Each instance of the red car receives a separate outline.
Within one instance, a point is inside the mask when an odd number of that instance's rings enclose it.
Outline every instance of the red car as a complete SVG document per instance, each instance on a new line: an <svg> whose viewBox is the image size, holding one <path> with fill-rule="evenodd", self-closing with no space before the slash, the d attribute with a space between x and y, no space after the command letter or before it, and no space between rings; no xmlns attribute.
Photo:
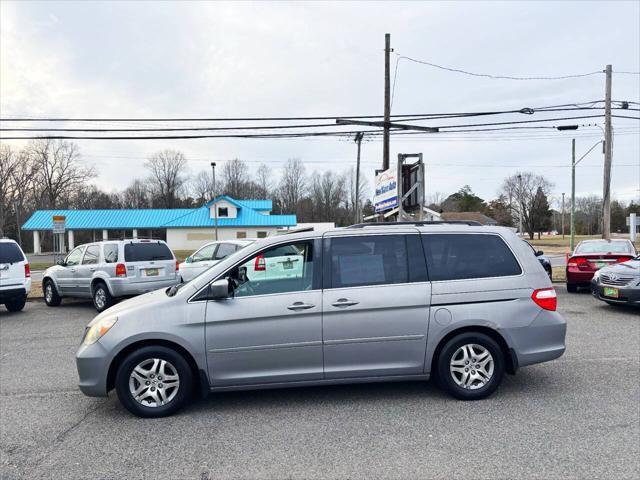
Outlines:
<svg viewBox="0 0 640 480"><path fill-rule="evenodd" d="M633 244L630 240L620 239L607 240L601 239L595 240L585 240L579 243L575 249L572 255L568 258L566 268L566 285L568 292L576 292L579 286L589 286L594 273L601 268L607 266L617 263L628 261L638 255Z"/></svg>

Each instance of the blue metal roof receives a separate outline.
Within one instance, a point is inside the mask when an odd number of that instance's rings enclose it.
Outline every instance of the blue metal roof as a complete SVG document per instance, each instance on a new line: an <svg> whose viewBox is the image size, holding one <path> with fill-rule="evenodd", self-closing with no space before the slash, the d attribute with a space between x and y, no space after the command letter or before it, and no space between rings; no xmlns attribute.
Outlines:
<svg viewBox="0 0 640 480"><path fill-rule="evenodd" d="M210 218L209 205L213 202L208 202L205 206L193 209L151 209L129 210L37 210L23 225L22 230L52 230L52 215L66 215L66 229L70 230L131 229L209 227L214 227L214 220ZM271 215L260 213L271 209L272 204L271 200L237 200L224 196L215 200L223 198L228 201L234 203L238 208L237 218L218 218L218 227L255 227L264 226L277 227L294 226L298 223L295 215Z"/></svg>

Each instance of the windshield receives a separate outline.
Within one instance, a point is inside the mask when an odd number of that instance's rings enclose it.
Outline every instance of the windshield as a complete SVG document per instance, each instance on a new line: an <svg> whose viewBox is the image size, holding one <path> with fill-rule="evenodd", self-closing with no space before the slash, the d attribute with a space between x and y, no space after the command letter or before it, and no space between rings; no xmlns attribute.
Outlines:
<svg viewBox="0 0 640 480"><path fill-rule="evenodd" d="M576 249L576 254L605 253L633 254L634 253L629 242L609 242L604 240L602 241L598 241L584 242L578 245Z"/></svg>

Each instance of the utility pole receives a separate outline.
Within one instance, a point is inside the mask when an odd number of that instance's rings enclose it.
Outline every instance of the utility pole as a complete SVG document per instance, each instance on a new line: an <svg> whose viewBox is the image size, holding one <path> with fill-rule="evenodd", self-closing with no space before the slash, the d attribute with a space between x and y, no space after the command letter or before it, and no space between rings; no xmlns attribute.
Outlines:
<svg viewBox="0 0 640 480"><path fill-rule="evenodd" d="M356 175L355 198L355 223L360 223L360 181L360 164L361 142L364 134L361 132L356 133L354 141L357 143L357 158Z"/></svg>
<svg viewBox="0 0 640 480"><path fill-rule="evenodd" d="M213 208L214 206L214 220L215 238L216 242L218 239L218 232L217 211L218 209L214 202ZM216 164L215 162L211 162L213 182L213 193L214 201L216 198L216 187L215 170Z"/></svg>
<svg viewBox="0 0 640 480"><path fill-rule="evenodd" d="M391 51L390 42L390 33L385 33L385 60L384 83L384 115L383 138L383 159L382 170L386 170L389 169L389 135L390 130L389 126L390 118L390 55Z"/></svg>
<svg viewBox="0 0 640 480"><path fill-rule="evenodd" d="M605 154L603 188L603 233L602 235L604 239L610 239L611 235L610 206L611 167L612 159L612 132L611 109L612 83L612 65L607 65L605 71L606 76L605 107Z"/></svg>
<svg viewBox="0 0 640 480"><path fill-rule="evenodd" d="M522 192L522 175L518 173L517 179L518 177L519 193L520 200L519 219L519 235L523 236L522 235L523 225L522 219L523 211L523 204L524 204Z"/></svg>
<svg viewBox="0 0 640 480"><path fill-rule="evenodd" d="M571 180L571 201L570 224L570 253L572 253L574 248L575 232L575 168L576 164L575 159L575 137L572 141L572 147Z"/></svg>
<svg viewBox="0 0 640 480"><path fill-rule="evenodd" d="M563 191L562 196L562 237L564 240L565 236L565 194Z"/></svg>

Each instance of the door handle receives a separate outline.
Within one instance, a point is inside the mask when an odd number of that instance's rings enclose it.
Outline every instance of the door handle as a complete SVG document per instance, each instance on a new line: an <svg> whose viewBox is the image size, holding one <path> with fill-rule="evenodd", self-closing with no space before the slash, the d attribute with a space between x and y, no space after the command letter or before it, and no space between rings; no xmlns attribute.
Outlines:
<svg viewBox="0 0 640 480"><path fill-rule="evenodd" d="M286 308L293 311L309 309L314 307L316 306L312 304L308 304L301 302L295 302Z"/></svg>
<svg viewBox="0 0 640 480"><path fill-rule="evenodd" d="M92 272L96 270L96 268L92 267L88 269L91 271L92 271Z"/></svg>
<svg viewBox="0 0 640 480"><path fill-rule="evenodd" d="M76 272L76 269L75 268L71 268L70 271L72 272Z"/></svg>
<svg viewBox="0 0 640 480"><path fill-rule="evenodd" d="M337 307L346 307L353 306L359 304L359 302L357 301L352 301L345 298L341 298L336 301L336 302L332 303L332 306Z"/></svg>

